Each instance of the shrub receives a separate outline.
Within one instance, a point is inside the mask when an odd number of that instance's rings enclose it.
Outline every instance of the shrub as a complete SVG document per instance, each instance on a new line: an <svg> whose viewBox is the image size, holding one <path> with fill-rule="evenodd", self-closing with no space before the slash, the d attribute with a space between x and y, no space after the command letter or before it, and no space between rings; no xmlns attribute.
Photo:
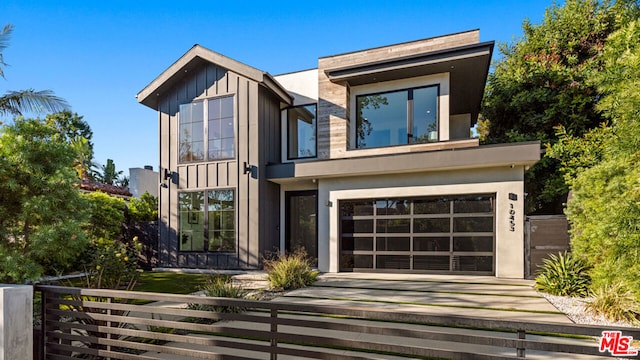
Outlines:
<svg viewBox="0 0 640 360"><path fill-rule="evenodd" d="M209 297L237 298L242 299L246 297L247 292L243 287L233 284L232 276L220 274L214 274L209 276L202 289L205 295ZM229 313L236 313L244 311L244 308L240 307L192 304L188 307L192 309Z"/></svg>
<svg viewBox="0 0 640 360"><path fill-rule="evenodd" d="M81 195L88 201L89 205L88 211L90 215L85 227L87 234L91 241L96 241L100 239L119 239L122 234L122 227L125 220L125 211L126 205L123 199L110 196L107 193L98 192L85 193Z"/></svg>
<svg viewBox="0 0 640 360"><path fill-rule="evenodd" d="M607 319L615 321L625 321L635 325L640 325L640 307L632 292L627 285L617 281L617 283L600 287L594 291L594 299L591 303L587 304L587 308L597 314L605 316Z"/></svg>
<svg viewBox="0 0 640 360"><path fill-rule="evenodd" d="M140 246L136 238L134 238L131 243L127 244L120 242L107 241L101 240L92 245L92 257L88 265L85 269L85 286L89 288L121 289L132 290L138 280L140 273L137 268L137 257L139 256Z"/></svg>
<svg viewBox="0 0 640 360"><path fill-rule="evenodd" d="M284 256L279 256L274 259L265 259L265 268L268 273L267 279L272 289L279 290L288 290L300 288L308 286L316 282L319 272L312 269L311 260L303 249L299 249L292 253Z"/></svg>
<svg viewBox="0 0 640 360"><path fill-rule="evenodd" d="M158 198L146 192L139 198L134 198L129 202L128 207L130 217L134 221L156 221L158 218Z"/></svg>
<svg viewBox="0 0 640 360"><path fill-rule="evenodd" d="M563 296L572 296L583 297L587 296L589 292L590 278L587 272L588 268L584 261L570 253L564 252L557 255L551 254L548 259L544 259L543 264L539 270L535 286L537 290L554 295Z"/></svg>

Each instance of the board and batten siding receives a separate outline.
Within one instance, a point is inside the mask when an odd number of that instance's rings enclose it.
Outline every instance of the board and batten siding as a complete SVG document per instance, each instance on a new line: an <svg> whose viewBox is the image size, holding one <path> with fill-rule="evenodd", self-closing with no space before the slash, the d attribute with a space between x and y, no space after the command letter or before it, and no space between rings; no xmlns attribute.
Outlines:
<svg viewBox="0 0 640 360"><path fill-rule="evenodd" d="M279 251L280 237L280 185L274 183L267 180L266 175L266 166L270 164L275 164L280 162L281 158L281 140L281 110L279 100L264 87L260 87L259 105L259 109L261 116L258 126L259 139L260 169L261 173L258 174L260 185L260 215L261 222L258 235L261 240L257 250L260 254L273 253Z"/></svg>
<svg viewBox="0 0 640 360"><path fill-rule="evenodd" d="M279 131L269 128L276 124L271 120L267 120L268 126L263 129L259 126L261 117L271 119L272 107L278 107L279 103L274 97L264 101L264 106L259 107L260 88L259 83L210 63L199 67L184 76L183 80L161 98L159 104L160 168L161 174L166 169L177 174L173 180L164 180L168 187L160 189L160 207L159 266L169 267L233 269L259 267L260 255L260 218L265 212L260 205L263 199L268 200L268 195L260 196L260 187L265 185L266 180L252 178L251 174L244 174L244 164L258 166L258 176L266 162L260 161L261 156L276 157L271 154L265 155L261 148L262 140L259 135L263 131L270 133ZM201 99L233 94L235 103L236 159L208 162L178 163L178 115L179 105ZM236 231L237 245L235 253L197 252L180 252L178 245L179 218L178 193L184 191L209 190L210 189L231 189L235 190L236 210ZM267 109L267 117L260 113ZM266 105L273 101L273 105Z"/></svg>

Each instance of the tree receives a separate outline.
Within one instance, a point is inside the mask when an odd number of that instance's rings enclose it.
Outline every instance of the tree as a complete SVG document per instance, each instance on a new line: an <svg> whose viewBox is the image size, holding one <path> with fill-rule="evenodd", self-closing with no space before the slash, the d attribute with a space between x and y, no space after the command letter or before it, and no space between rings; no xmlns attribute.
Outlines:
<svg viewBox="0 0 640 360"><path fill-rule="evenodd" d="M593 107L600 95L596 86L588 80L603 67L601 54L608 36L637 17L640 10L635 0L566 0L562 6L554 4L546 11L543 21L535 26L528 21L523 22L524 36L514 44L500 44L500 51L504 57L495 65L495 70L489 76L481 113L487 121L485 142L492 143L528 140L540 140L544 146L555 143L557 139L556 128L561 125L568 135L580 137L603 122L603 116ZM527 172L527 211L535 213L561 213L568 189L559 170L561 164L553 158L545 157Z"/></svg>
<svg viewBox="0 0 640 360"><path fill-rule="evenodd" d="M87 244L86 238L81 229L84 220L85 204L75 186L78 179L73 170L74 150L53 127L48 126L44 121L17 117L11 125L5 125L0 131L0 282L21 283L28 279L34 279L46 273L57 271L63 271L72 264Z"/></svg>
<svg viewBox="0 0 640 360"><path fill-rule="evenodd" d="M89 177L94 154L92 139L93 133L88 123L82 119L84 117L66 110L64 111L47 115L45 119L46 124L51 127L56 129L63 139L71 145L77 154L74 165L80 179Z"/></svg>
<svg viewBox="0 0 640 360"><path fill-rule="evenodd" d="M640 264L637 259L640 253L640 140L637 136L640 132L640 28L640 19L611 35L603 50L603 66L601 71L593 75L592 81L602 96L596 107L611 124L601 142L600 160L585 169L576 168L570 182L574 196L568 204L567 213L572 229L571 245L574 252L586 259L592 267L593 288L601 289L621 284L633 291L636 299L640 299ZM580 155L582 164L589 162L589 152ZM563 147L556 145L554 151L568 157Z"/></svg>
<svg viewBox="0 0 640 360"><path fill-rule="evenodd" d="M36 91L32 89L27 90L13 91L9 91L0 97L0 116L14 115L15 116L22 115L26 112L33 112L37 113L46 111L51 112L57 112L69 108L68 104L62 99L56 96L49 90ZM7 24L0 33L0 76L5 77L3 67L7 65L4 61L2 52L7 47L10 36L13 30L13 25Z"/></svg>
<svg viewBox="0 0 640 360"><path fill-rule="evenodd" d="M114 163L112 159L107 159L107 164L101 166L100 171L94 174L94 177L99 181L106 184L114 185L118 181L120 177L123 173L123 171L117 171Z"/></svg>

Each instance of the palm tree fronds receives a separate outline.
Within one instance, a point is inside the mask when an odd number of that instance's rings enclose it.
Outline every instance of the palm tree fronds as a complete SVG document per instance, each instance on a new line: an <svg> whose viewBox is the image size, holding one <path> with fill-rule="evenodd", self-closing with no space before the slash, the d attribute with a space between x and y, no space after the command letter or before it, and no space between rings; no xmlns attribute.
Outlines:
<svg viewBox="0 0 640 360"><path fill-rule="evenodd" d="M4 62L3 58L2 53L5 48L7 48L9 41L10 36L13 30L13 25L9 24L7 24L0 33L0 76L4 78L4 75L2 67L8 65Z"/></svg>
<svg viewBox="0 0 640 360"><path fill-rule="evenodd" d="M41 113L48 112L59 112L70 108L69 104L63 99L54 95L52 91L48 90L36 91L30 88L29 90L13 91L8 91L5 95L0 97L0 115L21 115L25 112Z"/></svg>

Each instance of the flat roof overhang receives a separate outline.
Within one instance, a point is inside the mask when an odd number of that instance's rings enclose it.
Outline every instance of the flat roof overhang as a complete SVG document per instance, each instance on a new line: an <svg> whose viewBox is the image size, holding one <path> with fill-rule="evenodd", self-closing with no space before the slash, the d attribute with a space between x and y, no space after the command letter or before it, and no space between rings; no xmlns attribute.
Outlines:
<svg viewBox="0 0 640 360"><path fill-rule="evenodd" d="M332 82L339 83L347 83L351 86L355 86L393 80L403 79L426 75L442 73L450 73L450 114L471 114L473 124L477 119L490 65L494 42L491 41L442 50L410 55L396 58L335 68L326 69L325 73Z"/></svg>
<svg viewBox="0 0 640 360"><path fill-rule="evenodd" d="M266 176L268 180L277 183L288 183L300 180L305 180L388 174L394 174L439 171L486 168L504 166L531 166L540 160L540 141L507 144L487 145L469 148L384 155L364 157L337 159L267 165L266 170Z"/></svg>

